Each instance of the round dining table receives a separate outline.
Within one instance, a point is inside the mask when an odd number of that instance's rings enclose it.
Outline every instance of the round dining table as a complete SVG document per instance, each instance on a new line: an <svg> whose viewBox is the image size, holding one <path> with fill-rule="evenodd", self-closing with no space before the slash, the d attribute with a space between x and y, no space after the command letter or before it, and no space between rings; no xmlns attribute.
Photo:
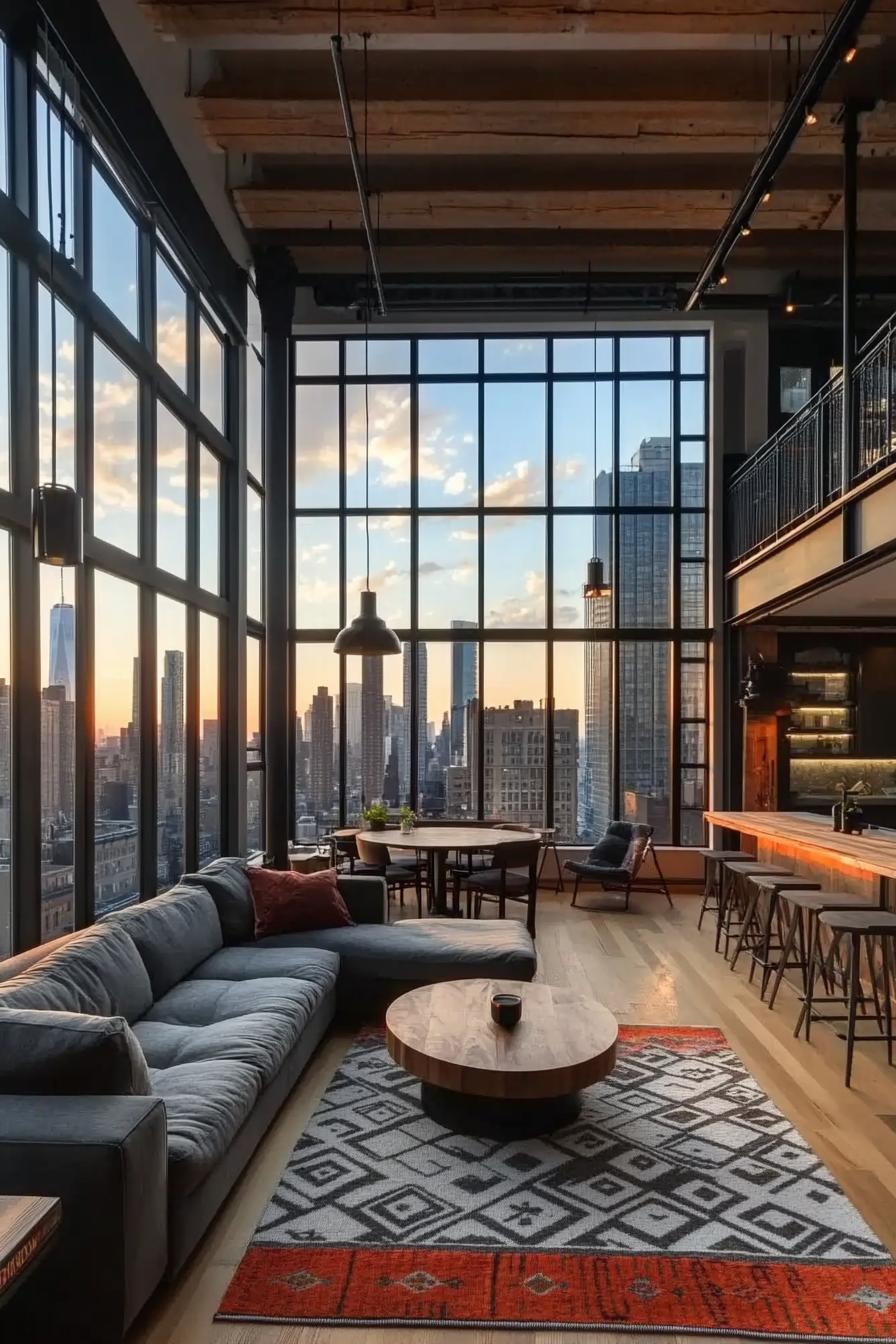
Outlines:
<svg viewBox="0 0 896 1344"><path fill-rule="evenodd" d="M448 858L451 853L466 854L486 850L490 851L504 844L515 843L528 839L541 839L538 832L458 825L439 827L418 827L408 833L399 830L359 831L355 838L385 845L390 849L404 849L427 854L432 885L434 912L439 915L447 915L447 880Z"/></svg>

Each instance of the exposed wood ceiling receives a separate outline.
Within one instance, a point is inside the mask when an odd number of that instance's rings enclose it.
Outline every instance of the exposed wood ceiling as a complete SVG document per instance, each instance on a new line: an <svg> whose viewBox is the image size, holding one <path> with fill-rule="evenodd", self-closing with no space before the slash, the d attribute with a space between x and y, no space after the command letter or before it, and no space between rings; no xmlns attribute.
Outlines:
<svg viewBox="0 0 896 1344"><path fill-rule="evenodd" d="M347 77L360 142L367 131L369 180L384 272L573 271L689 275L700 265L836 7L827 0L622 0L613 7L595 0L504 0L344 0L340 8ZM140 0L160 36L190 46L193 86L186 92L211 149L226 154L236 209L258 241L287 243L303 276L363 270L361 227L328 46L338 21L336 0ZM816 277L836 274L839 264L841 103L846 94L877 100L874 110L862 118L859 264L865 274L896 272L896 100L896 6L896 0L877 0L864 24L857 60L839 69L775 183L775 192L730 260L731 292L768 292L794 270ZM363 104L362 34L369 34L367 116Z"/></svg>

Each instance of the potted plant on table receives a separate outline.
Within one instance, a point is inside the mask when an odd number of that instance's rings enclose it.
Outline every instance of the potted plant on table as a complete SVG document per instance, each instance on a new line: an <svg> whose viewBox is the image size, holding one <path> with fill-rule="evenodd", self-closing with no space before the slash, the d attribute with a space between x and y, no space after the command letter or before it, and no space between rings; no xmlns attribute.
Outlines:
<svg viewBox="0 0 896 1344"><path fill-rule="evenodd" d="M402 833L406 834L410 833L415 829L417 822L417 816L414 810L408 806L402 806L399 811L400 829Z"/></svg>
<svg viewBox="0 0 896 1344"><path fill-rule="evenodd" d="M387 805L381 801L371 804L363 810L363 817L371 831L385 831L389 815Z"/></svg>

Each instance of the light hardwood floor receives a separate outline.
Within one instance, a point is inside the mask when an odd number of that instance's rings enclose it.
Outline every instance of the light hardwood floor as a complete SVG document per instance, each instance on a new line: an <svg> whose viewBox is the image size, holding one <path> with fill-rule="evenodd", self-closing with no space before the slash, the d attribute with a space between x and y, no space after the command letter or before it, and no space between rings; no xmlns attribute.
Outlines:
<svg viewBox="0 0 896 1344"><path fill-rule="evenodd" d="M632 912L569 909L569 896L540 895L538 931L539 979L570 986L601 999L624 1024L719 1025L758 1081L827 1164L880 1238L896 1253L896 1070L887 1069L885 1047L876 1044L859 1045L851 1092L842 1085L844 1045L829 1028L816 1027L811 1045L792 1040L796 998L783 988L774 1013L768 1011L740 968L734 974L714 952L710 918L696 931L699 898L677 895L675 912L652 895L634 897ZM131 1337L133 1344L435 1344L517 1344L557 1344L572 1339L598 1339L592 1332L467 1330L386 1329L215 1324L211 1318L296 1140L352 1037L343 1031L325 1042L185 1272L174 1287L160 1294ZM620 1336L628 1344L648 1337Z"/></svg>

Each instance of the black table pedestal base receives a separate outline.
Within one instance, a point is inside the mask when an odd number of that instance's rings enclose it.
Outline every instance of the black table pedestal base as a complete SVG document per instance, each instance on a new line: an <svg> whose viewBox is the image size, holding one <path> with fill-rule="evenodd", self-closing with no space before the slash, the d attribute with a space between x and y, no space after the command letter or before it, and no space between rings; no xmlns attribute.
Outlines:
<svg viewBox="0 0 896 1344"><path fill-rule="evenodd" d="M579 1117L583 1097L578 1093L536 1100L514 1100L480 1097L456 1092L435 1085L421 1082L421 1104L425 1113L443 1127L459 1133L508 1141L545 1134L572 1123Z"/></svg>

